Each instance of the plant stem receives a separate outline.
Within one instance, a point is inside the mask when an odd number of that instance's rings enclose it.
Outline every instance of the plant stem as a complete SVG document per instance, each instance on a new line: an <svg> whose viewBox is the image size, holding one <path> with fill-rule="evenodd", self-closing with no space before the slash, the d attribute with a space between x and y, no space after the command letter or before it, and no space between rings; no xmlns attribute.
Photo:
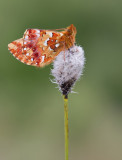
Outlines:
<svg viewBox="0 0 122 160"><path fill-rule="evenodd" d="M68 160L68 97L64 95L63 97L64 99L64 119L65 133L65 160Z"/></svg>

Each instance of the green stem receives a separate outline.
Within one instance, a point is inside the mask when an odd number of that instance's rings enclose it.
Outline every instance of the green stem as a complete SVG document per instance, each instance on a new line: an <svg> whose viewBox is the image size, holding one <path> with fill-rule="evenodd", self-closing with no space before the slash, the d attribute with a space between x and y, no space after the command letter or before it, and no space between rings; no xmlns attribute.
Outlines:
<svg viewBox="0 0 122 160"><path fill-rule="evenodd" d="M65 160L68 160L68 97L64 96L64 118L65 132Z"/></svg>

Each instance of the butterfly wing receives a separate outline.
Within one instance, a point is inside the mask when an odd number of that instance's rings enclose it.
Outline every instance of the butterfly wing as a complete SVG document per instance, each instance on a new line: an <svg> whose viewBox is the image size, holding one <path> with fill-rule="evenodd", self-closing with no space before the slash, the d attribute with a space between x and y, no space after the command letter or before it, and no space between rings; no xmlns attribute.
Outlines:
<svg viewBox="0 0 122 160"><path fill-rule="evenodd" d="M27 29L24 34L23 38L16 40L12 42L8 45L8 47L13 56L22 62L28 65L39 66L37 67L42 67L46 65L51 63L59 53L63 50L64 46L64 44L62 40L61 42L62 33L60 32L56 32L49 30L31 29Z"/></svg>

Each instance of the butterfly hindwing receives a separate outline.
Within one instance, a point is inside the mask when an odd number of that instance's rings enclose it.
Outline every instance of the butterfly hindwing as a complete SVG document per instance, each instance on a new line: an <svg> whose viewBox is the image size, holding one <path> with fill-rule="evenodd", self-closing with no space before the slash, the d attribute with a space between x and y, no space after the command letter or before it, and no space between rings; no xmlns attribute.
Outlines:
<svg viewBox="0 0 122 160"><path fill-rule="evenodd" d="M48 31L49 30L31 29L27 29L24 34L23 37L23 38L16 40L9 44L8 47L11 52L16 58L22 62L27 64L36 66L41 67L51 63L59 52L61 51L64 46L64 45L60 40L60 39L62 35L60 32Z"/></svg>

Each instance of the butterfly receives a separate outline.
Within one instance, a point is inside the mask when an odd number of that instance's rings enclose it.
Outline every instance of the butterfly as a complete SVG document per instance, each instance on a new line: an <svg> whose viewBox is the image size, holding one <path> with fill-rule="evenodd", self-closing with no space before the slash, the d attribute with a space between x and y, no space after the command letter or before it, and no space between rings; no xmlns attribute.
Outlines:
<svg viewBox="0 0 122 160"><path fill-rule="evenodd" d="M9 44L8 43L8 48L15 58L28 65L36 66L38 67L42 67L51 63L61 51L64 51L68 49L74 45L75 41L76 29L74 25L72 23L69 27L62 29L49 30L39 29L27 29L24 33L23 37L14 41Z"/></svg>

